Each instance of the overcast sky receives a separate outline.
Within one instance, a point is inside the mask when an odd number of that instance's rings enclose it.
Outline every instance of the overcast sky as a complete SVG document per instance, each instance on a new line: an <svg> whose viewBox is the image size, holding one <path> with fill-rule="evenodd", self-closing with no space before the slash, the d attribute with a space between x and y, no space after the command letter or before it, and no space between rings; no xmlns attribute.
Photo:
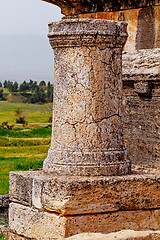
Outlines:
<svg viewBox="0 0 160 240"><path fill-rule="evenodd" d="M49 81L53 81L53 52L50 45L47 37L48 31L48 23L56 20L60 20L62 16L60 8L52 4L50 4L41 0L0 0L0 81L3 82L6 80L22 82L25 80L28 81L32 79L38 82L42 80Z"/></svg>
<svg viewBox="0 0 160 240"><path fill-rule="evenodd" d="M61 13L60 8L54 5L41 0L0 0L0 35L11 35L16 34L31 33L41 35L46 35L48 31L48 30L47 26L50 21L58 20L62 17Z"/></svg>

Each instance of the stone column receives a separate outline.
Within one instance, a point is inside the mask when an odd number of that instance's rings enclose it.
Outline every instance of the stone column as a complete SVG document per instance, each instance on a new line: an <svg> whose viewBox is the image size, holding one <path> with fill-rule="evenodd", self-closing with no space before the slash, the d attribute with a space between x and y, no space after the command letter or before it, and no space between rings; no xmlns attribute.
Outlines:
<svg viewBox="0 0 160 240"><path fill-rule="evenodd" d="M50 43L54 51L55 60L54 79L53 124L51 146L48 153L48 156L44 162L43 170L48 173L52 173L56 175L95 176L107 176L128 174L130 171L130 163L126 158L124 146L121 115L122 115L122 109L121 100L122 96L121 89L122 82L121 78L122 66L122 50L127 38L126 23L103 20L87 19L64 19L59 22L49 23L49 35Z"/></svg>
<svg viewBox="0 0 160 240"><path fill-rule="evenodd" d="M50 42L55 52L54 104L53 117L53 129L51 146L47 158L44 162L43 170L30 171L10 172L10 187L9 226L12 232L28 238L40 240L57 239L65 238L83 232L107 233L129 228L135 230L160 229L160 175L146 174L141 175L139 171L134 174L123 176L116 176L108 177L108 175L122 175L130 172L130 162L126 159L124 147L121 117L122 113L121 97L121 52L127 37L126 24L103 20L84 20L70 19L50 24Z"/></svg>

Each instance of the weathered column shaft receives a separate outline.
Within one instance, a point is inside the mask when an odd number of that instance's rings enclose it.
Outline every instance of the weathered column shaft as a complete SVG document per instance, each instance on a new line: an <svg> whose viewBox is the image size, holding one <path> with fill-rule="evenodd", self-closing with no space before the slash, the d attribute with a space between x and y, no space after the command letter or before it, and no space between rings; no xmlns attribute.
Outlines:
<svg viewBox="0 0 160 240"><path fill-rule="evenodd" d="M124 147L122 125L121 116L122 112L121 97L122 97L121 90L121 62L122 50L127 38L126 23L123 23L103 20L79 19L62 20L49 25L49 37L51 45L54 50L55 59L54 78L54 92L53 115L53 128L51 146L49 150L47 159L44 162L43 168L45 172L50 172L60 175L75 175L84 176L107 175L117 175L128 174L130 170L130 162L126 159Z"/></svg>

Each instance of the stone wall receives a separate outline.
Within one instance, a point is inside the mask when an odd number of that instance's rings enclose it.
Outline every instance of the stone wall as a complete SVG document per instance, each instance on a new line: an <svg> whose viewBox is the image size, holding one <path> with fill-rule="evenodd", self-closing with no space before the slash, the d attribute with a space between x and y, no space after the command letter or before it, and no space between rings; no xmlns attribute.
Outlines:
<svg viewBox="0 0 160 240"><path fill-rule="evenodd" d="M159 48L160 46L160 0L131 0L127 1L123 0L116 0L112 1L96 0L85 1L81 0L72 0L68 1L64 0L58 1L60 0L43 0L56 5L58 5L61 9L62 13L64 14L66 18L71 18L75 17L82 18L88 18L103 19L117 21L126 21L128 24L128 30L129 36L127 42L125 46L125 51L132 51L142 49L146 49Z"/></svg>
<svg viewBox="0 0 160 240"><path fill-rule="evenodd" d="M156 168L160 169L160 49L156 49L152 50L142 50L123 54L123 96L124 114L123 118L124 124L125 144L128 151L128 155L132 163L143 167L152 168Z"/></svg>
<svg viewBox="0 0 160 240"><path fill-rule="evenodd" d="M116 21L126 21L128 24L128 34L129 34L127 42L124 49L126 51L132 51L141 49L145 49L160 48L160 30L159 32L160 26L160 6L155 6L143 8L140 8L124 10L117 11L111 12L100 12L85 14L81 14L77 16L80 18L89 18L104 19Z"/></svg>

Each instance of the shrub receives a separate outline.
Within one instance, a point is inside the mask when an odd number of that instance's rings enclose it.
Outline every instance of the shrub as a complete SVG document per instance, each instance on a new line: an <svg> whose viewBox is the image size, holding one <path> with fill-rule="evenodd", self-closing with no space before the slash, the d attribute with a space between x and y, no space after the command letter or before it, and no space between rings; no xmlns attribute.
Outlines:
<svg viewBox="0 0 160 240"><path fill-rule="evenodd" d="M16 122L17 123L23 124L23 126L26 126L28 123L28 121L26 121L26 116L24 114L23 110L19 108L15 110Z"/></svg>
<svg viewBox="0 0 160 240"><path fill-rule="evenodd" d="M1 125L0 123L0 129L5 129L12 130L14 126L15 125L9 125L8 121L4 122L3 121Z"/></svg>
<svg viewBox="0 0 160 240"><path fill-rule="evenodd" d="M49 123L52 123L52 116L50 116L48 120Z"/></svg>

